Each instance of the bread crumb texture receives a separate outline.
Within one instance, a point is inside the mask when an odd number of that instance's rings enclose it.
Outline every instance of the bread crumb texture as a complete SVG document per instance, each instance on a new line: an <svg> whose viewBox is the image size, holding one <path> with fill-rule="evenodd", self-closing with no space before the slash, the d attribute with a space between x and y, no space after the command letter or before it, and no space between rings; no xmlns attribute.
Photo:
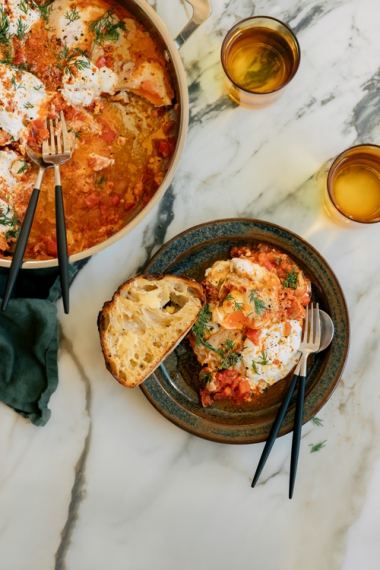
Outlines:
<svg viewBox="0 0 380 570"><path fill-rule="evenodd" d="M98 324L102 348L107 367L118 381L128 387L135 387L148 377L162 361L175 347L186 334L194 323L205 300L202 286L193 280L172 275L158 276L145 275L133 278L120 286L110 302L106 303L99 315Z"/></svg>

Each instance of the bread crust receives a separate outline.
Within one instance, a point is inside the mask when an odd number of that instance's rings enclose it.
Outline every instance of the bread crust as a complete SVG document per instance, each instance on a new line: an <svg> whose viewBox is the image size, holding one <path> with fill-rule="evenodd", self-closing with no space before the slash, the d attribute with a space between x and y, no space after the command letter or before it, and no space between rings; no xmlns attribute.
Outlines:
<svg viewBox="0 0 380 570"><path fill-rule="evenodd" d="M101 346L107 368L117 381L128 388L132 388L142 383L176 347L193 325L200 310L205 305L205 295L202 285L190 278L173 275L149 274L139 274L120 285L110 301L104 303L97 320Z"/></svg>

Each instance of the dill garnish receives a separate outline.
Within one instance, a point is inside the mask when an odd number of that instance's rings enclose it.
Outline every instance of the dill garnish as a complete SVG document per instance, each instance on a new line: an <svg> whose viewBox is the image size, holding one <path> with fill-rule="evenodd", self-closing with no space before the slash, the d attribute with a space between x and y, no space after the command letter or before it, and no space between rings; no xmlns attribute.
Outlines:
<svg viewBox="0 0 380 570"><path fill-rule="evenodd" d="M19 5L20 10L27 14L29 6L28 1L24 0L23 0Z"/></svg>
<svg viewBox="0 0 380 570"><path fill-rule="evenodd" d="M115 43L120 38L119 30L126 30L125 22L117 21L112 8L110 8L98 19L90 22L88 27L90 31L94 33L95 36L90 56L90 58L94 49L95 45L104 45L104 43L109 42Z"/></svg>
<svg viewBox="0 0 380 570"><path fill-rule="evenodd" d="M71 75L70 67L76 67L80 71L91 68L91 62L87 56L86 52L76 48L70 52L69 46L65 43L60 51L56 52L56 58L58 63L56 64L59 69L62 69L64 66L64 73L67 75ZM78 55L83 56L78 58Z"/></svg>
<svg viewBox="0 0 380 570"><path fill-rule="evenodd" d="M21 83L19 84L18 85L15 78L12 74L11 83L15 89L26 89Z"/></svg>
<svg viewBox="0 0 380 570"><path fill-rule="evenodd" d="M260 360L254 361L253 359L252 362L252 368L257 375L259 373L257 367L257 365L263 366L269 364L269 361L266 354L263 352L261 352L260 356Z"/></svg>
<svg viewBox="0 0 380 570"><path fill-rule="evenodd" d="M295 269L295 267L292 268L292 269L287 275L283 283L283 287L286 288L291 288L296 289L297 287L298 274Z"/></svg>
<svg viewBox="0 0 380 570"><path fill-rule="evenodd" d="M1 6L0 9L0 43L4 45L8 45L9 44L12 37L12 34L9 33L10 26L10 22L8 17L5 11L3 6Z"/></svg>
<svg viewBox="0 0 380 570"><path fill-rule="evenodd" d="M327 440L325 440L316 444L309 444L309 445L311 448L310 453L313 453L318 451L324 447Z"/></svg>
<svg viewBox="0 0 380 570"><path fill-rule="evenodd" d="M264 302L260 299L257 296L257 290L250 290L250 294L249 298L250 302L254 304L254 309L256 314L257 314L260 318L266 309L266 306Z"/></svg>
<svg viewBox="0 0 380 570"><path fill-rule="evenodd" d="M232 294L228 294L225 298L225 300L229 300L233 302L235 312L236 311L242 311L243 309L243 303L237 302L233 296Z"/></svg>
<svg viewBox="0 0 380 570"><path fill-rule="evenodd" d="M103 174L99 179L94 182L98 185L102 185L106 180L106 178Z"/></svg>
<svg viewBox="0 0 380 570"><path fill-rule="evenodd" d="M74 7L70 12L69 10L65 13L64 17L71 23L79 19L80 19L80 13L74 5Z"/></svg>
<svg viewBox="0 0 380 570"><path fill-rule="evenodd" d="M211 373L207 373L203 370L200 371L199 377L202 383L206 384L210 382L211 381L212 377Z"/></svg>
<svg viewBox="0 0 380 570"><path fill-rule="evenodd" d="M313 417L312 419L311 417L311 421L316 425L320 427L321 426L323 426L323 420L322 420L317 417Z"/></svg>
<svg viewBox="0 0 380 570"><path fill-rule="evenodd" d="M235 352L235 343L231 339L227 339L225 343L221 345L220 355L222 359L218 369L223 370L230 368L235 365L240 357L240 354Z"/></svg>
<svg viewBox="0 0 380 570"><path fill-rule="evenodd" d="M216 349L209 343L204 338L207 333L211 330L208 324L212 319L212 314L209 309L209 305L208 303L199 311L197 319L195 323L192 328L193 333L195 338L195 341L198 346L202 344L207 348L215 353L220 354L220 352Z"/></svg>
<svg viewBox="0 0 380 570"><path fill-rule="evenodd" d="M17 25L17 31L15 35L16 38L20 41L21 41L25 34L28 27L28 25L23 23L21 16L18 18Z"/></svg>
<svg viewBox="0 0 380 570"><path fill-rule="evenodd" d="M28 4L37 10L40 14L42 19L43 19L47 24L49 19L50 13L52 9L52 4L54 0L49 0L46 2L42 4L38 4L32 0L28 0Z"/></svg>
<svg viewBox="0 0 380 570"><path fill-rule="evenodd" d="M19 160L19 162L23 164L22 165L18 171L17 170L17 174L22 174L27 170L28 166L28 163L25 158Z"/></svg>
<svg viewBox="0 0 380 570"><path fill-rule="evenodd" d="M11 210L10 206L7 206L7 210L5 213L3 209L0 210L0 225L2 225L8 227L14 227L20 224L20 220L14 212L11 216Z"/></svg>
<svg viewBox="0 0 380 570"><path fill-rule="evenodd" d="M34 105L29 102L26 103L22 106L27 109L35 108L34 107Z"/></svg>

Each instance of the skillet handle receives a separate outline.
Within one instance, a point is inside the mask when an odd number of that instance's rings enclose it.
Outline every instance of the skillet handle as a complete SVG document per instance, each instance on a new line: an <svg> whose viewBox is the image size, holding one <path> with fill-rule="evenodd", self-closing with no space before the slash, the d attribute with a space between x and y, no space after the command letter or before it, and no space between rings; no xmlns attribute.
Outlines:
<svg viewBox="0 0 380 570"><path fill-rule="evenodd" d="M187 0L188 3L192 5L193 9L193 14L191 19L182 30L174 40L175 45L179 49L202 23L203 23L208 19L212 12L212 8L210 0Z"/></svg>

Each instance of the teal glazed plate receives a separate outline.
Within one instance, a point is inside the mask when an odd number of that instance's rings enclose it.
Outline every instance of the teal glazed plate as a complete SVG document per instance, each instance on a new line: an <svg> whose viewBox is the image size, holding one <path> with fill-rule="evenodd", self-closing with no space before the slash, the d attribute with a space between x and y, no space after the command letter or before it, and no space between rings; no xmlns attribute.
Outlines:
<svg viewBox="0 0 380 570"><path fill-rule="evenodd" d="M331 345L324 351L309 359L304 415L304 424L314 417L327 401L336 387L345 366L349 344L349 321L347 308L343 293L335 274L322 256L307 242L295 234L277 225L258 220L241 218L219 220L193 227L178 235L162 247L146 265L144 273L168 273L187 276L201 282L204 277L205 270L218 260L228 259L231 246L265 243L289 254L312 282L312 298L333 320L335 332ZM165 417L179 427L199 437L216 442L232 444L247 444L265 441L267 437L291 378L291 374L270 387L252 402L238 406L228 403L219 402L208 408L202 408L198 394L199 386L198 375L200 368L186 337L167 358L141 386L142 391L155 408ZM296 399L295 394L279 433L280 436L292 431Z"/></svg>

